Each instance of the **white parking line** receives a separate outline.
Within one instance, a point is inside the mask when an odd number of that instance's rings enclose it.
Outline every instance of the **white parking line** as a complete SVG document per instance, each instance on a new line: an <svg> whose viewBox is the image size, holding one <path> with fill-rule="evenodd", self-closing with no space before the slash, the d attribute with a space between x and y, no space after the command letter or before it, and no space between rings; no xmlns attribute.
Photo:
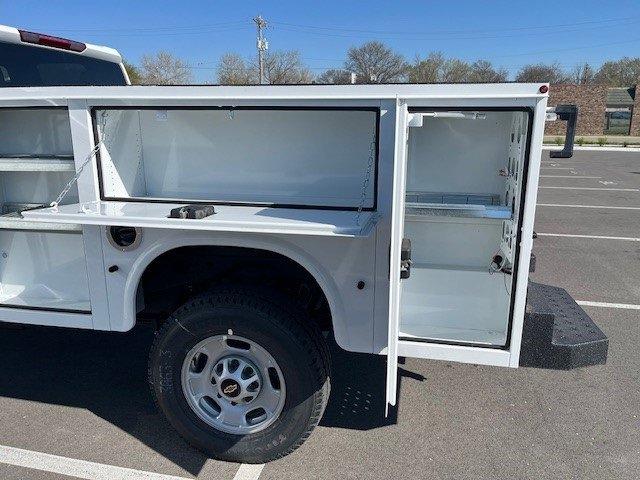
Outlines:
<svg viewBox="0 0 640 480"><path fill-rule="evenodd" d="M6 446L0 446L0 463L43 471L90 480L111 480L115 479L124 480L190 480L186 477L167 475L86 461Z"/></svg>
<svg viewBox="0 0 640 480"><path fill-rule="evenodd" d="M601 236L590 235L568 234L560 234L548 233L536 232L537 236L557 237L574 238L594 239L605 240L616 240L623 241L640 242L640 238L632 237Z"/></svg>
<svg viewBox="0 0 640 480"><path fill-rule="evenodd" d="M537 206L548 207L558 207L577 208L600 209L607 209L630 210L640 210L640 207L630 206L614 206L592 205L584 205L556 204L552 204L538 203Z"/></svg>
<svg viewBox="0 0 640 480"><path fill-rule="evenodd" d="M259 477L265 465L266 464L242 464L233 479L234 480L257 480Z"/></svg>
<svg viewBox="0 0 640 480"><path fill-rule="evenodd" d="M601 302L585 301L577 300L576 302L578 305L585 306L599 307L621 309L625 309L640 310L640 305L632 304L610 303L605 302Z"/></svg>
<svg viewBox="0 0 640 480"><path fill-rule="evenodd" d="M583 179L599 179L603 177L597 176L588 176L568 175L540 175L540 178L562 178Z"/></svg>
<svg viewBox="0 0 640 480"><path fill-rule="evenodd" d="M611 188L589 187L577 187L555 186L539 186L540 189L556 189L579 190L614 191L640 192L640 189L628 188L629 189L621 188Z"/></svg>
<svg viewBox="0 0 640 480"><path fill-rule="evenodd" d="M546 169L565 170L574 170L575 167L566 167L548 166L550 167L545 166L541 166L541 169ZM553 165L555 165L554 163Z"/></svg>

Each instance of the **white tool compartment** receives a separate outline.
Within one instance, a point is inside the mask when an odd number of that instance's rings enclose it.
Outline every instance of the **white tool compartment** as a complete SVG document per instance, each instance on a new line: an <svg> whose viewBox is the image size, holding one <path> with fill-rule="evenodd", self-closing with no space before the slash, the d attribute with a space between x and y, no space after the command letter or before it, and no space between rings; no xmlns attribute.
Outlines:
<svg viewBox="0 0 640 480"><path fill-rule="evenodd" d="M51 206L22 212L25 221L53 225L83 225L84 245L98 256L86 255L94 328L127 330L135 323L135 278L158 245L201 242L268 245L306 260L305 268L316 269L318 278L326 282L336 340L347 350L388 354L387 399L395 405L398 355L504 366L517 366L523 322L546 97L538 85L479 85L205 88L79 88L51 100L58 89L39 89L37 102L47 100L69 108L77 179L68 194ZM106 241L105 226L130 226L142 229L142 243L135 249L120 252ZM190 204L215 206L215 213L199 219L170 218L170 210ZM29 102L20 94L10 101Z"/></svg>
<svg viewBox="0 0 640 480"><path fill-rule="evenodd" d="M21 215L23 211L47 205L73 176L75 169L69 117L66 108L2 108L0 112L0 193L1 210L0 225L0 306L85 312L90 311L90 307L82 232L78 225L72 225L26 222ZM77 191L74 186L65 200L73 203L78 201Z"/></svg>

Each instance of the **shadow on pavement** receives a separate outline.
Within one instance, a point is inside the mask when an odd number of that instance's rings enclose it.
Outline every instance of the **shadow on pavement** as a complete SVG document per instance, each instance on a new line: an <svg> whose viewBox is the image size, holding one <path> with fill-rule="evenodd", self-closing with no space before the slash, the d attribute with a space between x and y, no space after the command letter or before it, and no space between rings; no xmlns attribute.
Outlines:
<svg viewBox="0 0 640 480"><path fill-rule="evenodd" d="M112 333L30 326L19 328L0 325L0 396L86 409L128 433L188 472L196 476L208 458L189 446L169 425L155 408L147 382L147 357L153 334L152 327L140 326L128 333ZM333 361L332 393L321 426L365 430L396 423L396 416L393 410L387 419L384 415L386 363L385 357L345 352L330 341ZM416 377L401 368L399 374Z"/></svg>

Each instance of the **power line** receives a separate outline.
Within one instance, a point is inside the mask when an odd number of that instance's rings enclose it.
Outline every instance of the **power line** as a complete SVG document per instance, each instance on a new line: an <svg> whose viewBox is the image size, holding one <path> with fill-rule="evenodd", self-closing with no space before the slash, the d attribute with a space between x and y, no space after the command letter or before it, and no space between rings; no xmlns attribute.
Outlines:
<svg viewBox="0 0 640 480"><path fill-rule="evenodd" d="M562 24L545 25L505 28L503 26L495 27L489 30L475 30L471 29L459 30L431 30L426 32L406 31L397 31L358 29L339 27L329 27L313 25L307 25L283 22L272 21L271 23L275 25L279 25L303 28L336 31L375 34L408 35L460 34L477 33L495 33L495 31L516 31L545 29L571 27L582 25L598 24L616 22L626 22L640 19L640 17L621 17L617 18L566 23Z"/></svg>
<svg viewBox="0 0 640 480"><path fill-rule="evenodd" d="M223 22L211 24L195 25L154 27L140 28L126 28L122 27L118 28L100 28L96 29L74 28L69 29L49 28L49 30L60 32L153 32L177 30L178 31L184 30L205 29L217 28L218 27L236 25L246 25L246 20L237 20L235 21Z"/></svg>

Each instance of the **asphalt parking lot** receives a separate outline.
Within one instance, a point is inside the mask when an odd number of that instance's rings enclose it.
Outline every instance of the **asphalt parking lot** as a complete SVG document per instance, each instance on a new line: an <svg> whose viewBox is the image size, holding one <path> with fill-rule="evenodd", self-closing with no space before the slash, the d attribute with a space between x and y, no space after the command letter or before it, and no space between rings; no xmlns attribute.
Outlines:
<svg viewBox="0 0 640 480"><path fill-rule="evenodd" d="M534 250L538 258L533 280L565 287L610 338L609 359L606 365L564 372L522 368L516 370L409 359L401 368L400 401L396 418L384 419L384 359L335 351L332 398L320 426L298 452L263 467L246 467L209 460L185 444L155 410L146 383L146 360L150 329L137 329L125 335L38 328L2 328L0 342L0 479L47 479L70 478L55 471L82 478L173 479L309 479L332 478L384 479L395 478L454 479L637 479L640 468L640 204L640 152L602 151L577 151L572 159L549 159L547 151L543 155Z"/></svg>

